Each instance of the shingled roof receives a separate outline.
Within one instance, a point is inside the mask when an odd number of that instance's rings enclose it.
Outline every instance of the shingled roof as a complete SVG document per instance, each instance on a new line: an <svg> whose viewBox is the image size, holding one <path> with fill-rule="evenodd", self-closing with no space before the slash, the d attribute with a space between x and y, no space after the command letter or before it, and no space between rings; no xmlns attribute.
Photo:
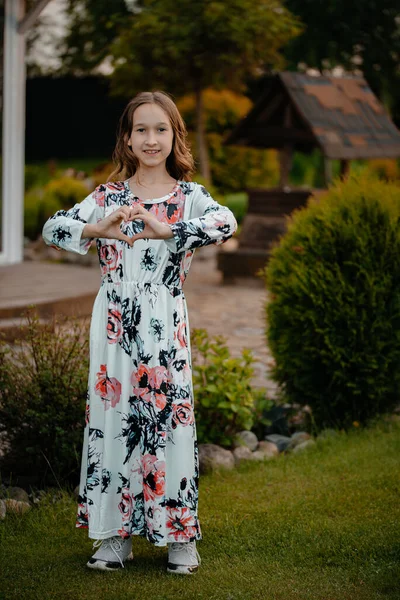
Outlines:
<svg viewBox="0 0 400 600"><path fill-rule="evenodd" d="M320 148L326 157L333 159L400 157L400 133L390 119L384 108L375 96L364 79L357 77L317 77L293 72L282 72L272 78L270 84L249 113L228 136L224 143L266 148L281 148L288 144L300 151L308 152L316 147Z"/></svg>

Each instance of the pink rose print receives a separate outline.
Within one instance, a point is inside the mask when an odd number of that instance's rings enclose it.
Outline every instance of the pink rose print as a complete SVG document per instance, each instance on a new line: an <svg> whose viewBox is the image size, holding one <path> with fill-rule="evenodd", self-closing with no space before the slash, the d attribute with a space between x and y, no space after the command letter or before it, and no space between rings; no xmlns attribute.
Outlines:
<svg viewBox="0 0 400 600"><path fill-rule="evenodd" d="M128 532L123 529L119 529L118 531L118 535L123 538L129 538L130 536L129 532Z"/></svg>
<svg viewBox="0 0 400 600"><path fill-rule="evenodd" d="M143 477L143 486L144 500L147 502L151 501L153 502L164 495L165 491L165 467L166 469L165 461L158 460L156 456L147 454L142 457L142 465L141 469Z"/></svg>
<svg viewBox="0 0 400 600"><path fill-rule="evenodd" d="M141 398L147 402L154 402L156 407L161 410L166 406L166 395L168 387L169 377L168 370L162 366L148 367L147 365L141 364L136 372L132 372L131 379L134 395Z"/></svg>
<svg viewBox="0 0 400 600"><path fill-rule="evenodd" d="M172 428L175 429L179 425L186 426L190 425L194 423L194 414L192 405L188 402L185 402L181 404L174 404L172 412Z"/></svg>
<svg viewBox="0 0 400 600"><path fill-rule="evenodd" d="M96 395L100 396L104 404L105 410L108 410L110 406L114 408L120 400L121 392L121 384L116 378L112 378L108 377L106 365L100 365L100 370L97 374L97 378L95 386L95 391Z"/></svg>
<svg viewBox="0 0 400 600"><path fill-rule="evenodd" d="M193 252L189 251L187 251L184 256L181 263L180 278L181 285L183 285L186 279L190 266L192 258Z"/></svg>
<svg viewBox="0 0 400 600"><path fill-rule="evenodd" d="M121 495L121 500L118 507L123 516L123 523L129 522L132 514L132 498L129 490L125 489L124 490Z"/></svg>
<svg viewBox="0 0 400 600"><path fill-rule="evenodd" d="M110 191L114 191L115 192L120 191L124 189L124 183L122 182L109 182L108 184L107 182L107 187Z"/></svg>
<svg viewBox="0 0 400 600"><path fill-rule="evenodd" d="M122 250L118 251L116 246L111 244L104 244L100 246L99 255L101 270L103 275L110 271L113 271L117 269L119 265L122 258Z"/></svg>
<svg viewBox="0 0 400 600"><path fill-rule="evenodd" d="M179 344L182 348L187 346L186 325L184 321L181 321L178 325L176 330L174 333L174 340L178 340Z"/></svg>
<svg viewBox="0 0 400 600"><path fill-rule="evenodd" d="M173 536L176 542L186 542L196 536L196 522L194 517L190 512L189 508L185 507L181 508L176 508L166 507L168 519L167 522L167 529L169 530L169 534Z"/></svg>
<svg viewBox="0 0 400 600"><path fill-rule="evenodd" d="M101 185L95 189L94 196L96 204L101 207L104 207L105 195L105 186Z"/></svg>
<svg viewBox="0 0 400 600"><path fill-rule="evenodd" d="M122 335L123 330L122 325L122 316L116 305L114 303L110 303L108 310L107 336L108 343L114 344L118 342Z"/></svg>
<svg viewBox="0 0 400 600"><path fill-rule="evenodd" d="M152 214L156 217L158 221L166 223L175 223L183 218L183 208L185 200L185 196L181 189L178 187L176 194L172 195L165 203L153 204L150 209Z"/></svg>

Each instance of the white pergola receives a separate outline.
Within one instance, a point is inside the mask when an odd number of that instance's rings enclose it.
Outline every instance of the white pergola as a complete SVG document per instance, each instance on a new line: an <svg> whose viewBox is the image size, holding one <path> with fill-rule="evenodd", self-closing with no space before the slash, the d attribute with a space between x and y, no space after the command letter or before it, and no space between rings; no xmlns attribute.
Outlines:
<svg viewBox="0 0 400 600"><path fill-rule="evenodd" d="M2 246L0 250L0 264L15 264L23 261L24 171L25 155L25 114L26 92L25 35L42 11L51 0L38 0L28 13L25 13L25 0L5 0L4 17L4 58L3 81L3 127L2 150Z"/></svg>

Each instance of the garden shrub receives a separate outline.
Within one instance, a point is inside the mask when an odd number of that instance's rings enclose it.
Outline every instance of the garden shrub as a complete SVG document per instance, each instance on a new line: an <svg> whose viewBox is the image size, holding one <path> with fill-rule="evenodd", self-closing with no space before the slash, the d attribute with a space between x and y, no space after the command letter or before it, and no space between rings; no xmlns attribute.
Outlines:
<svg viewBox="0 0 400 600"><path fill-rule="evenodd" d="M224 145L223 141L227 134L250 110L252 106L251 100L244 95L227 89L217 90L208 87L203 93L204 113L204 124L206 132L206 142L209 152L209 158L213 184L217 187L221 194L240 192L250 187L263 187L275 185L279 182L279 156L276 150ZM195 157L197 152L196 135L196 102L194 94L187 94L179 99L177 104L188 128L188 139ZM195 175L194 180L199 180Z"/></svg>
<svg viewBox="0 0 400 600"><path fill-rule="evenodd" d="M77 482L79 474L88 378L88 326L79 322L69 322L67 329L56 324L43 328L34 314L29 314L24 327L25 339L11 346L0 342L0 434L5 437L9 447L2 459L2 476L10 474L14 477L32 475L38 484L54 484L58 481Z"/></svg>
<svg viewBox="0 0 400 600"><path fill-rule="evenodd" d="M57 198L45 194L43 188L33 188L25 193L24 208L24 234L31 240L36 240L41 234L43 226L47 219L57 211L61 209L61 205Z"/></svg>
<svg viewBox="0 0 400 600"><path fill-rule="evenodd" d="M25 191L27 191L39 184L42 174L42 170L40 166L36 165L25 165L25 177L24 181Z"/></svg>
<svg viewBox="0 0 400 600"><path fill-rule="evenodd" d="M400 170L397 159L374 159L367 161L366 171L373 174L380 178L388 181L393 180L400 179Z"/></svg>
<svg viewBox="0 0 400 600"><path fill-rule="evenodd" d="M311 405L316 428L328 426L348 428L353 422L365 423L371 418L392 409L399 401L400 391L400 187L373 178L352 176L347 182L336 182L319 202L310 201L308 207L295 211L288 221L288 230L273 250L269 263L263 273L270 297L266 306L268 343L276 362L272 375L281 386L287 401Z"/></svg>
<svg viewBox="0 0 400 600"><path fill-rule="evenodd" d="M254 424L255 416L255 400L259 398L262 393L265 397L265 390L255 390L251 386L253 356L250 350L244 348L240 358L231 357L225 338L217 335L211 339L205 329L192 329L191 340L193 359L193 379L197 433L199 443L213 443L231 448L236 433L242 430L250 430Z"/></svg>
<svg viewBox="0 0 400 600"><path fill-rule="evenodd" d="M62 176L47 183L45 187L35 187L26 192L25 196L24 219L24 230L25 236L34 241L41 234L43 226L47 219L57 211L61 209L67 210L77 203L82 201L89 193L88 189L82 182L71 177Z"/></svg>
<svg viewBox="0 0 400 600"><path fill-rule="evenodd" d="M63 176L59 178L51 180L45 187L45 197L53 197L58 201L62 209L68 210L77 203L82 201L89 193L87 186L81 181L72 177Z"/></svg>

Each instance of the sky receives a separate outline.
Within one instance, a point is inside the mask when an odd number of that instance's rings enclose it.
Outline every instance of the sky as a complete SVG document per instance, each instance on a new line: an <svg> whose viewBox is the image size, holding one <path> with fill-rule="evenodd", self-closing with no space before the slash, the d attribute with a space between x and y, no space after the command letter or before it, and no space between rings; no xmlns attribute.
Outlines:
<svg viewBox="0 0 400 600"><path fill-rule="evenodd" d="M39 16L46 19L46 24L39 28L39 37L26 60L30 63L36 62L45 69L56 69L60 64L56 50L56 41L62 39L67 21L67 17L65 11L66 0L51 0Z"/></svg>

